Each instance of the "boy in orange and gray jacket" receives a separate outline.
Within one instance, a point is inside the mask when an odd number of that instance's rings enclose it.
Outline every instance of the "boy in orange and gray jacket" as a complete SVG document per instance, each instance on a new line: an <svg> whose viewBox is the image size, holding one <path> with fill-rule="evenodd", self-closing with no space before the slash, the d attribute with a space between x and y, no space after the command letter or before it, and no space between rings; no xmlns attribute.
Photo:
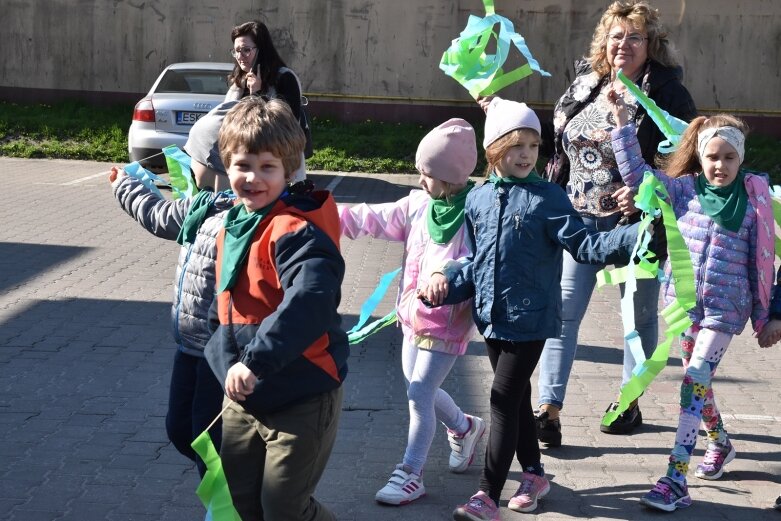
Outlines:
<svg viewBox="0 0 781 521"><path fill-rule="evenodd" d="M285 102L247 98L238 103L226 116L220 132L220 152L238 203L226 215L225 228L217 238L217 294L210 318L214 333L206 348L206 357L226 392L221 458L234 504L243 521L268 519L335 520L333 514L311 496L333 448L342 401L342 384L347 372L348 340L337 311L345 266L339 248L339 219L332 195L324 191L290 194L287 183L298 166L305 139L298 123Z"/></svg>

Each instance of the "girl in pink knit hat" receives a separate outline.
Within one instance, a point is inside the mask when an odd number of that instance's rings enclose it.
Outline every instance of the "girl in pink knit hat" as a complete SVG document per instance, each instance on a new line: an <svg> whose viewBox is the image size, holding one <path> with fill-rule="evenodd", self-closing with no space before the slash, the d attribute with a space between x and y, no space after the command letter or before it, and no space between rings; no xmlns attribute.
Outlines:
<svg viewBox="0 0 781 521"><path fill-rule="evenodd" d="M407 447L402 461L393 471L386 485L375 494L376 502L402 506L426 494L421 475L435 433L437 419L445 424L451 448L449 463L450 471L458 473L465 471L473 459L476 447L485 430L485 423L481 418L464 414L448 393L440 387L459 356L464 354L468 343L476 334L469 301L434 309L426 307L418 298L418 289L427 285L430 274L468 254L463 223L466 196L475 184L468 178L475 168L477 157L474 129L463 119L450 119L429 132L420 142L416 156L416 167L420 174L420 187L396 202L381 204L360 204L350 207L339 205L342 235L352 239L367 236L405 243L404 263L397 300L397 317L403 333L402 364L409 401L410 420Z"/></svg>
<svg viewBox="0 0 781 521"><path fill-rule="evenodd" d="M464 504L457 507L452 515L459 521L500 521L499 502L513 459L517 458L522 470L519 488L507 504L511 510L530 513L538 508L538 500L551 490L542 465L531 401L530 379L542 352L546 339L559 335L561 328L561 293L562 253L565 248L580 262L598 264L629 260L637 238L637 225L622 227L607 234L590 233L562 189L542 179L535 171L540 141L540 121L526 104L495 98L482 103L487 112L484 143L488 166L486 183L470 192L465 205L465 219L470 255L432 276L422 295L431 305L452 304L473 300L473 316L479 331L485 338L487 352L494 374L490 395L491 425L479 490Z"/></svg>

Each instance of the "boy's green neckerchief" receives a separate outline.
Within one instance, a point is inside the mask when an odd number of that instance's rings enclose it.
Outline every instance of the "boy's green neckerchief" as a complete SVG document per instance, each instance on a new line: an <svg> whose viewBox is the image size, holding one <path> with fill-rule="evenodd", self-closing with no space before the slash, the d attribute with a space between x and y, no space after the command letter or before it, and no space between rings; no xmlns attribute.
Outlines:
<svg viewBox="0 0 781 521"><path fill-rule="evenodd" d="M240 270L244 264L253 238L258 225L271 210L277 201L276 200L270 204L256 211L248 212L243 204L236 205L227 212L224 223L225 231L222 253L221 270L219 276L219 286L216 292L220 293L234 286ZM287 194L286 191L281 197Z"/></svg>
<svg viewBox="0 0 781 521"><path fill-rule="evenodd" d="M206 218L209 209L215 196L214 192L207 190L202 190L193 198L178 235L176 241L179 245L191 244L193 243L201 226Z"/></svg>
<svg viewBox="0 0 781 521"><path fill-rule="evenodd" d="M494 184L495 189L496 188L502 185L543 182L545 180L532 170L525 178L511 177L513 176L501 177L492 172L488 178L488 182Z"/></svg>
<svg viewBox="0 0 781 521"><path fill-rule="evenodd" d="M429 234L434 242L438 244L445 244L449 242L460 228L464 220L464 212L466 197L469 192L475 185L474 181L469 180L465 188L458 193L450 197L449 201L446 199L430 199L427 211L427 225Z"/></svg>
<svg viewBox="0 0 781 521"><path fill-rule="evenodd" d="M725 187L717 187L709 184L702 173L697 175L695 181L695 189L703 212L721 226L736 233L739 229L745 216L748 198L744 181L745 173L740 171L733 182Z"/></svg>

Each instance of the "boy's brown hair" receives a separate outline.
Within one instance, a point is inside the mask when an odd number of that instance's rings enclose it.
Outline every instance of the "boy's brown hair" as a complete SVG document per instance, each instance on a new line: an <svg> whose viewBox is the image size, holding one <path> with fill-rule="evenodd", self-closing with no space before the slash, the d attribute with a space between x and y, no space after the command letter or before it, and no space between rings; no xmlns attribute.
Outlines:
<svg viewBox="0 0 781 521"><path fill-rule="evenodd" d="M220 156L226 169L230 169L232 153L239 150L249 153L257 154L263 152L269 152L282 161L287 180L300 167L306 139L298 121L285 101L274 99L266 101L259 97L247 97L234 106L225 117L220 128L219 139Z"/></svg>
<svg viewBox="0 0 781 521"><path fill-rule="evenodd" d="M486 179L495 171L497 166L510 149L518 144L521 136L528 136L538 140L538 144L541 144L541 138L539 134L536 130L529 128L521 128L509 132L492 143L488 147L485 151L485 155L487 163L485 174Z"/></svg>

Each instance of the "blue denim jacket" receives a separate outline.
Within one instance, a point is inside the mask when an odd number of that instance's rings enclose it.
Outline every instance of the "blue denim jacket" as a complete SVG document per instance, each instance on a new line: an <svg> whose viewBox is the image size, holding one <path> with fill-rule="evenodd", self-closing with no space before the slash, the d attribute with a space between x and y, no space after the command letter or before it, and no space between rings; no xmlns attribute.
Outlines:
<svg viewBox="0 0 781 521"><path fill-rule="evenodd" d="M515 341L543 340L561 335L561 299L562 251L565 247L578 262L597 264L628 263L638 235L638 225L621 226L609 232L589 232L559 185L543 182L495 186L487 182L469 193L466 203L466 219L467 241L471 254L457 265L445 270L450 285L446 305L474 297L473 315L479 331L487 338Z"/></svg>

